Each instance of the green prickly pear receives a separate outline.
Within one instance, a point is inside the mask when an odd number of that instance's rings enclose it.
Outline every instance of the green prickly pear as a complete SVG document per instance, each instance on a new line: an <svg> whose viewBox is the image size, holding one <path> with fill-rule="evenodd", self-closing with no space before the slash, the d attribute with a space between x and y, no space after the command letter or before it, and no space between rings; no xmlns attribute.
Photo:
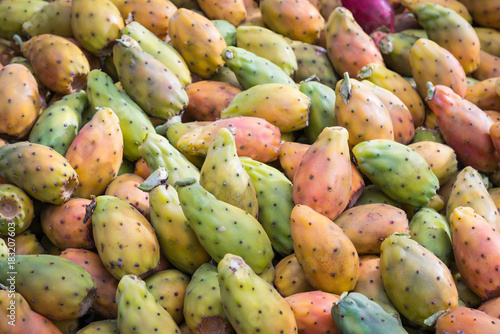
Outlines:
<svg viewBox="0 0 500 334"><path fill-rule="evenodd" d="M178 114L188 104L188 97L180 82L172 71L153 56L143 51L138 42L124 34L117 42L113 48L113 58L120 82L127 93L148 115L166 120L173 116Z"/></svg>
<svg viewBox="0 0 500 334"><path fill-rule="evenodd" d="M370 184L364 188L360 196L354 205L357 206L367 204L378 203L382 203L401 208L401 204L394 200L388 196L374 184Z"/></svg>
<svg viewBox="0 0 500 334"><path fill-rule="evenodd" d="M101 320L92 322L78 331L77 334L119 334L119 330L116 319L112 319L114 320Z"/></svg>
<svg viewBox="0 0 500 334"><path fill-rule="evenodd" d="M167 183L172 186L173 186L176 180L191 177L199 179L200 175L198 168L195 166L173 146L169 142L166 138L155 133L150 133L145 138L143 142L139 147L139 153L146 162L150 170L154 171L160 167L164 167L168 173Z"/></svg>
<svg viewBox="0 0 500 334"><path fill-rule="evenodd" d="M415 80L418 92L423 99L428 95L427 82L431 82L435 85L443 85L451 88L457 94L462 97L465 96L467 87L466 74L458 60L447 50L432 40L421 38L415 42L410 51L410 62L412 70L412 75Z"/></svg>
<svg viewBox="0 0 500 334"><path fill-rule="evenodd" d="M200 171L200 185L212 194L219 200L237 207L247 212L254 217L258 217L259 207L256 191L247 172L237 156L237 151L233 135L227 128L222 128L218 130L214 139L208 150L206 158Z"/></svg>
<svg viewBox="0 0 500 334"><path fill-rule="evenodd" d="M433 128L419 127L415 129L415 135L412 141L412 143L416 143L424 141L430 141L444 144L445 143L443 138L439 130L440 129Z"/></svg>
<svg viewBox="0 0 500 334"><path fill-rule="evenodd" d="M42 245L37 239L37 237L29 230L27 230L21 234L16 235L13 239L15 246L15 255L28 255L45 254L46 252Z"/></svg>
<svg viewBox="0 0 500 334"><path fill-rule="evenodd" d="M174 117L168 121L164 124L167 128L164 134L162 134L163 128L157 127L157 133L166 137L174 148L177 148L177 143L180 138L185 134L195 128L210 124L210 122L206 121L182 122L181 121L180 117ZM206 156L199 156L186 154L182 153L186 158L198 168L202 167L205 157Z"/></svg>
<svg viewBox="0 0 500 334"><path fill-rule="evenodd" d="M28 36L35 36L43 34L52 34L64 37L72 37L73 35L71 24L71 1L54 1L56 2L51 2L36 12L26 21L22 25L22 29Z"/></svg>
<svg viewBox="0 0 500 334"><path fill-rule="evenodd" d="M456 264L451 268L455 284L456 284L459 296L459 304L461 300L467 307L476 308L482 303L482 299L478 296L468 287L460 273L456 267Z"/></svg>
<svg viewBox="0 0 500 334"><path fill-rule="evenodd" d="M338 294L352 290L355 286L359 277L359 257L354 245L341 228L325 216L304 205L296 205L292 211L291 218L291 226L293 243L295 252L297 259L303 270L307 281L316 289Z"/></svg>
<svg viewBox="0 0 500 334"><path fill-rule="evenodd" d="M124 26L124 21L117 7L109 0L72 0L71 13L71 24L74 37L84 48L93 54L99 56L109 56L112 52L112 48L115 40L120 37L120 31Z"/></svg>
<svg viewBox="0 0 500 334"><path fill-rule="evenodd" d="M15 289L24 296L34 311L50 319L59 320L65 320L78 318L86 314L94 299L96 291L96 284L88 272L78 265L68 260L57 256L44 254L40 255L18 255L14 257L16 274L15 279ZM11 257L0 260L0 283L10 286L9 274L12 270L8 268L12 266Z"/></svg>
<svg viewBox="0 0 500 334"><path fill-rule="evenodd" d="M28 141L44 145L52 148L62 155L65 155L71 144L82 126L82 113L88 105L88 99L84 90L65 96L60 100L46 108L39 116L30 132Z"/></svg>
<svg viewBox="0 0 500 334"><path fill-rule="evenodd" d="M217 267L213 264L207 263L200 266L194 273L186 289L186 293L184 299L184 307L183 311L186 324L193 333L199 334L212 332L216 333L225 334L233 333L234 331L228 319L222 304Z"/></svg>
<svg viewBox="0 0 500 334"><path fill-rule="evenodd" d="M328 127L337 126L338 124L335 114L335 106L336 98L335 91L326 85L319 82L306 80L306 81L300 83L299 90L301 92L308 96L311 102L309 108L310 111L308 119L308 126L304 129L304 133L310 143L314 143L324 128Z"/></svg>
<svg viewBox="0 0 500 334"><path fill-rule="evenodd" d="M429 85L429 93L426 100L430 108L436 116L438 126L445 141L450 147L454 149L457 156L458 161L467 166L470 166L482 172L491 172L497 169L499 159L490 134L490 129L494 122L488 115L472 103L462 98L454 92L448 87L440 85L435 86Z"/></svg>
<svg viewBox="0 0 500 334"><path fill-rule="evenodd" d="M141 157L139 153L138 148L142 143L148 133L155 133L154 127L150 120L144 112L129 96L124 93L120 92L114 84L112 79L104 72L97 70L92 70L87 77L87 95L89 100L90 106L94 111L96 107L106 107L111 108L118 117L120 122L120 126L123 137L123 155L127 160L136 161Z"/></svg>
<svg viewBox="0 0 500 334"><path fill-rule="evenodd" d="M294 80L297 82L301 82L314 75L319 78L319 82L335 90L335 86L338 80L338 76L335 71L328 57L326 49L320 46L298 41L288 40L289 43L295 55L297 61L298 67L293 76Z"/></svg>
<svg viewBox="0 0 500 334"><path fill-rule="evenodd" d="M40 96L38 84L32 73L24 66L20 64L8 64L0 70L0 100L4 101L0 107L0 137L4 138L21 139L27 136L34 125L39 115L40 109Z"/></svg>
<svg viewBox="0 0 500 334"><path fill-rule="evenodd" d="M292 39L302 41L308 43L314 43L319 39L321 31L325 28L325 20L321 15L318 9L306 0L263 0L259 6L264 23L272 30L276 32Z"/></svg>
<svg viewBox="0 0 500 334"><path fill-rule="evenodd" d="M3 238L0 238L0 259L7 258L9 255L9 248L6 242Z"/></svg>
<svg viewBox="0 0 500 334"><path fill-rule="evenodd" d="M0 38L7 39L12 39L15 34L19 35L22 34L22 27L23 23L29 20L31 16L40 11L48 4L46 1L38 0L5 0L0 3L0 20L3 22L0 28Z"/></svg>
<svg viewBox="0 0 500 334"><path fill-rule="evenodd" d="M111 181L115 178L123 159L123 139L118 116L109 108L102 108L96 112L90 121L80 130L67 151L65 157L78 174L79 183L74 195L83 198L90 198L91 195L102 195Z"/></svg>
<svg viewBox="0 0 500 334"><path fill-rule="evenodd" d="M189 69L185 61L182 57L171 45L166 43L138 22L136 21L131 21L121 31L122 36L126 35L131 37L138 42L142 50L153 56L174 73L177 77L182 85L185 86L191 83L192 79Z"/></svg>
<svg viewBox="0 0 500 334"><path fill-rule="evenodd" d="M425 29L429 39L435 42L449 51L459 62L467 74L472 72L478 67L480 59L480 41L474 29L470 23L455 11L434 3L425 3L415 7L414 11L417 16L419 24Z"/></svg>
<svg viewBox="0 0 500 334"><path fill-rule="evenodd" d="M349 145L351 148L360 143L367 140L380 139L395 140L393 123L389 112L383 103L376 94L372 91L371 87L355 79L351 79L346 72L343 79L337 83L336 89L335 114L339 125L347 129L349 133Z"/></svg>
<svg viewBox="0 0 500 334"><path fill-rule="evenodd" d="M143 215L136 209L132 205L121 199L113 196L101 195L94 199L90 207L93 209L86 215L86 219L91 218L92 222L92 230L97 249L100 257L105 267L116 279L120 279L124 276L130 274L145 277L157 269L160 258L160 253L158 240L151 225Z"/></svg>
<svg viewBox="0 0 500 334"><path fill-rule="evenodd" d="M148 290L144 281L139 277L129 274L120 279L116 294L116 298L118 306L118 312L117 323L120 333L127 334L137 332L138 328L142 332L147 333L180 334L180 330L175 322L167 311L158 303L153 295Z"/></svg>
<svg viewBox="0 0 500 334"><path fill-rule="evenodd" d="M77 173L69 163L66 158L52 149L44 145L22 141L6 145L0 147L0 175L19 187L35 199L52 204L60 204L70 199L74 193L79 182Z"/></svg>
<svg viewBox="0 0 500 334"><path fill-rule="evenodd" d="M423 246L434 253L445 265L449 266L453 258L452 242L451 237L451 231L448 223L444 217L432 208L422 207L415 213L410 222L409 226L411 239L416 241Z"/></svg>
<svg viewBox="0 0 500 334"><path fill-rule="evenodd" d="M241 48L253 53L258 56L266 59L270 61L281 68L287 75L291 76L298 68L297 60L295 54L289 44L283 36L271 30L262 27L254 26L239 26L236 31L236 45Z"/></svg>
<svg viewBox="0 0 500 334"><path fill-rule="evenodd" d="M457 161L455 152L452 148L445 144L431 141L419 141L419 142L406 145L421 155L427 162L433 173L435 174L439 181L440 185L445 184L457 171L458 162Z"/></svg>
<svg viewBox="0 0 500 334"><path fill-rule="evenodd" d="M490 225L485 219L475 212L473 208L461 206L454 209L450 216L450 222L452 234L453 250L457 267L467 286L478 296L483 300L490 299L499 295L500 291L499 287L500 277L498 269L498 265L500 258L500 235L497 230Z"/></svg>
<svg viewBox="0 0 500 334"><path fill-rule="evenodd" d="M242 257L229 253L227 253L218 265L218 277L222 302L228 318L233 327L237 333L248 333L252 332L269 333L297 333L297 326L293 312L289 305L273 286L257 275Z"/></svg>
<svg viewBox="0 0 500 334"><path fill-rule="evenodd" d="M189 276L175 269L168 269L157 272L145 279L145 282L149 292L154 296L157 301L171 316L174 321L179 324L184 320L183 311L185 293L190 280Z"/></svg>
<svg viewBox="0 0 500 334"><path fill-rule="evenodd" d="M231 118L241 116L256 117L261 118L278 127L281 133L285 133L303 129L308 125L309 113L309 109L311 102L309 97L294 87L278 83L264 83L247 89L235 96L226 108L222 109L221 114L221 119Z"/></svg>
<svg viewBox="0 0 500 334"><path fill-rule="evenodd" d="M231 69L235 74L238 81L244 89L247 89L261 84L270 83L277 83L289 85L296 88L296 85L289 75L278 66L268 60L240 47L229 46L222 51L222 57L227 67Z"/></svg>
<svg viewBox="0 0 500 334"><path fill-rule="evenodd" d="M352 179L352 174L348 142L348 133L346 129L341 127L326 127L321 133L315 143L310 146L304 155L302 160L293 178L293 199L295 204L301 204L307 206L331 219L338 217L347 206L350 198Z"/></svg>
<svg viewBox="0 0 500 334"><path fill-rule="evenodd" d="M331 308L331 313L334 320L341 333L368 333L372 334L379 333L408 333L402 326L399 320L392 315L388 313L378 304L362 294L355 292L344 292Z"/></svg>
<svg viewBox="0 0 500 334"><path fill-rule="evenodd" d="M256 191L258 203L258 219L264 228L271 240L273 248L280 254L284 256L290 254L293 250L293 242L291 237L290 218L291 212L294 206L293 199L293 184L280 171L273 167L251 159L247 157L239 157L240 161L248 174Z"/></svg>
<svg viewBox="0 0 500 334"><path fill-rule="evenodd" d="M225 20L211 20L217 28L223 37L226 42L227 46L236 46L236 26Z"/></svg>
<svg viewBox="0 0 500 334"><path fill-rule="evenodd" d="M437 256L414 240L410 239L408 235L400 235L396 234L384 240L381 247L380 264L382 279L388 296L401 315L423 327L428 326L424 322L427 318L439 311L444 311L458 306L458 293L452 276L449 269Z"/></svg>
<svg viewBox="0 0 500 334"><path fill-rule="evenodd" d="M273 283L277 290L284 298L302 292L313 291L314 289L308 282L304 273L298 261L295 253L292 253L279 261L275 268L275 275Z"/></svg>
<svg viewBox="0 0 500 334"><path fill-rule="evenodd" d="M170 185L158 184L149 192L149 200L151 213L150 220L154 228L159 241L161 252L173 266L186 273L192 274L203 264L209 261L211 258L201 245L195 233L189 224L180 204L177 192L174 187ZM162 167L156 170L162 169Z"/></svg>
<svg viewBox="0 0 500 334"><path fill-rule="evenodd" d="M224 61L221 56L222 51L227 47L226 42L214 24L207 18L194 11L184 8L179 8L170 19L169 24L169 33L172 45L181 55L186 62L191 72L205 79L216 73L218 69L224 65Z"/></svg>
<svg viewBox="0 0 500 334"><path fill-rule="evenodd" d="M243 257L257 274L261 274L271 262L274 255L270 239L261 225L252 215L239 208L221 201L206 190L193 178L187 178L175 182L182 208L185 215L203 247L212 257L217 262L221 261L226 253L231 252Z"/></svg>
<svg viewBox="0 0 500 334"><path fill-rule="evenodd" d="M373 63L379 64L383 66L384 62L381 54L374 42L369 35L365 33L361 27L355 20L352 14L347 8L340 6L335 9L329 17L326 26L326 47L329 58L336 72L342 74L346 72L352 77L356 76L363 66Z"/></svg>
<svg viewBox="0 0 500 334"><path fill-rule="evenodd" d="M378 46L381 52L384 62L388 68L406 77L412 77L412 72L410 62L410 49L419 38L414 36L409 35L403 32L399 32L397 33L389 34L381 38L378 42Z"/></svg>
<svg viewBox="0 0 500 334"><path fill-rule="evenodd" d="M391 140L383 139L362 142L354 147L352 151L361 172L383 191L386 195L399 202L412 205L416 207L425 206L430 199L435 195L439 187L439 181L432 171L424 158L412 149L404 145Z"/></svg>
<svg viewBox="0 0 500 334"><path fill-rule="evenodd" d="M12 184L0 184L0 235L13 237L22 233L30 227L34 217L34 209L33 202L29 196L20 188Z"/></svg>

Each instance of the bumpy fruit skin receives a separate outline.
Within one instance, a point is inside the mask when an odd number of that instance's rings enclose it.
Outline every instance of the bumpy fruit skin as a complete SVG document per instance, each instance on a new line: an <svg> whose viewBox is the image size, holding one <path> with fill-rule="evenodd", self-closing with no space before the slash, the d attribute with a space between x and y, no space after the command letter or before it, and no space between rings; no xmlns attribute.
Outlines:
<svg viewBox="0 0 500 334"><path fill-rule="evenodd" d="M178 180L175 184L183 211L191 226L195 232L202 245L215 261L220 262L225 254L229 252L244 258L248 265L258 274L262 273L271 262L274 255L271 242L260 223L256 219L245 211L239 208L221 201L206 190L193 178Z"/></svg>
<svg viewBox="0 0 500 334"><path fill-rule="evenodd" d="M22 51L25 57L30 61L37 76L42 83L48 88L57 93L66 95L74 93L86 87L87 75L90 70L89 62L79 47L73 43L62 37L50 34L43 34L31 38L22 45Z"/></svg>
<svg viewBox="0 0 500 334"><path fill-rule="evenodd" d="M344 233L341 228L326 217L316 212L312 209L304 205L296 205L292 211L291 218L291 225L294 248L297 259L301 266L308 282L316 289L338 294L352 290L355 286L359 277L359 259L358 254L352 242Z"/></svg>
<svg viewBox="0 0 500 334"><path fill-rule="evenodd" d="M0 332L8 334L40 333L49 334L63 334L50 320L31 309L26 299L19 293L6 290L0 290L0 316L4 319L0 324ZM11 314L14 304L15 306L15 316Z"/></svg>
<svg viewBox="0 0 500 334"><path fill-rule="evenodd" d="M184 86L190 84L192 80L190 71L185 61L172 45L166 43L138 22L136 21L131 21L121 31L121 35L126 35L131 37L135 40L139 42L142 50L153 56L173 72L175 73L180 82Z"/></svg>
<svg viewBox="0 0 500 334"><path fill-rule="evenodd" d="M301 162L294 176L293 183L293 199L295 204L301 204L307 206L331 219L337 218L347 206L349 202L351 189L352 177L352 171L350 163L348 141L349 136L347 130L341 127L327 127L321 133L315 143L311 145L305 153Z"/></svg>
<svg viewBox="0 0 500 334"><path fill-rule="evenodd" d="M315 291L305 292L294 294L285 298L285 299L293 310L297 324L298 333L309 334L338 334L340 333L331 315L331 309L335 302L339 299L338 295L317 290Z"/></svg>
<svg viewBox="0 0 500 334"><path fill-rule="evenodd" d="M490 135L490 129L494 122L488 115L472 103L462 98L446 86L438 85L433 87L429 86L429 94L427 98L427 102L430 108L436 116L438 126L445 141L450 147L454 149L457 156L458 161L467 166L470 166L482 172L491 172L496 169L499 159Z"/></svg>
<svg viewBox="0 0 500 334"><path fill-rule="evenodd" d="M99 255L104 265L113 276L117 279L121 279L123 276L131 274L146 277L158 268L160 258L159 245L158 240L150 223L138 210L124 200L112 196L102 195L95 199L96 204L93 212L91 216L92 222L92 229L94 238Z"/></svg>
<svg viewBox="0 0 500 334"><path fill-rule="evenodd" d="M87 50L97 56L108 56L111 54L113 45L115 40L120 37L120 31L124 26L124 21L117 7L110 0L73 0L71 10L71 24L73 33L76 40Z"/></svg>
<svg viewBox="0 0 500 334"><path fill-rule="evenodd" d="M228 319L222 303L219 283L217 267L209 262L200 266L194 273L186 289L186 293L184 299L184 307L183 311L186 324L193 333L201 334L205 333L214 332L224 334L235 333Z"/></svg>
<svg viewBox="0 0 500 334"><path fill-rule="evenodd" d="M22 29L28 36L35 36L43 34L52 34L64 37L72 37L73 35L71 24L71 1L56 1L48 4L35 13L26 21L22 23Z"/></svg>
<svg viewBox="0 0 500 334"><path fill-rule="evenodd" d="M21 234L29 228L33 220L35 212L32 199L20 188L12 184L0 184L0 235L6 236L11 234L12 228L14 226L14 234L17 235Z"/></svg>
<svg viewBox="0 0 500 334"><path fill-rule="evenodd" d="M59 320L66 320L78 318L86 314L94 299L97 287L90 274L80 266L68 260L52 255L19 255L15 256L16 278L16 291L24 296L34 311L50 319ZM0 283L8 285L8 275L10 263L5 259L0 259Z"/></svg>
<svg viewBox="0 0 500 334"><path fill-rule="evenodd" d="M346 7L337 7L329 17L326 26L326 46L329 58L333 66L337 73L341 74L348 72L349 76L354 77L358 74L362 67L371 63L384 65L382 55L369 35L365 33L361 27L354 19L351 12Z"/></svg>
<svg viewBox="0 0 500 334"><path fill-rule="evenodd" d="M222 302L228 318L233 327L237 333L242 333L259 332L268 334L277 333L297 333L297 326L293 312L289 305L281 295L277 292L275 288L263 279L256 275L249 265L240 257L231 253L227 253L218 265L218 277Z"/></svg>
<svg viewBox="0 0 500 334"><path fill-rule="evenodd" d="M346 293L345 291L335 303L331 309L331 313L337 327L341 333L402 333L408 333L402 326L399 320L391 314L386 312L381 306L367 297L360 293L354 292Z"/></svg>
<svg viewBox="0 0 500 334"><path fill-rule="evenodd" d="M134 333L139 327L141 331L148 333L177 334L180 333L178 326L167 311L158 303L153 295L148 290L144 281L140 278L134 275L126 275L121 278L117 288L116 297L118 308L118 312L117 323L120 333Z"/></svg>
<svg viewBox="0 0 500 334"><path fill-rule="evenodd" d="M391 301L402 316L413 322L425 327L424 320L439 311L444 311L458 306L458 293L452 275L444 263L430 251L405 235L394 235L384 240L381 247L380 265L382 278L386 291Z"/></svg>
<svg viewBox="0 0 500 334"><path fill-rule="evenodd" d="M0 147L0 175L4 177L10 182L18 186L35 199L52 204L60 204L70 199L74 193L78 183L78 176L76 172L65 158L60 154L48 147L40 144L30 143L26 141L20 141ZM19 175L23 175L22 179Z"/></svg>
<svg viewBox="0 0 500 334"><path fill-rule="evenodd" d="M116 318L117 314L116 293L118 282L104 266L98 254L92 251L76 248L67 248L59 256L75 263L81 266L89 273L96 284L97 288L95 296L92 305L92 310L104 317L110 319Z"/></svg>
<svg viewBox="0 0 500 334"><path fill-rule="evenodd" d="M237 151L233 135L227 128L222 128L218 130L212 143L209 148L205 161L200 171L200 185L212 194L219 200L237 207L247 212L254 217L258 218L259 206L256 191L248 174L239 159L236 152Z"/></svg>
<svg viewBox="0 0 500 334"><path fill-rule="evenodd" d="M193 129L182 136L177 142L177 148L184 154L191 155L206 156L209 147L218 130L223 127L229 129L234 133L238 156L246 156L264 163L277 160L281 145L281 132L276 126L263 119L256 117L241 116L216 121L212 123L199 127Z"/></svg>
<svg viewBox="0 0 500 334"><path fill-rule="evenodd" d="M148 133L155 133L154 127L150 120L144 112L127 94L120 92L114 84L112 79L105 73L99 70L92 70L87 77L87 95L89 100L90 106L94 111L96 107L106 107L111 108L118 117L120 122L120 127L123 137L123 157L130 161L136 161L141 157L138 151L139 147Z"/></svg>
<svg viewBox="0 0 500 334"><path fill-rule="evenodd" d="M221 56L222 51L227 47L225 40L212 22L207 18L191 10L184 8L179 8L170 19L169 24L169 34L171 38L172 46L181 54L191 71L200 77L206 79L216 72L219 68L223 66L224 62Z"/></svg>
<svg viewBox="0 0 500 334"><path fill-rule="evenodd" d="M456 307L446 312L437 319L436 325L436 333L494 333L500 331L500 323L499 319L488 314L482 311L471 308L463 307Z"/></svg>
<svg viewBox="0 0 500 334"><path fill-rule="evenodd" d="M221 1L211 0L199 0L198 3L202 10L209 19L214 20L224 20L236 26L237 26L244 22L247 16L247 12L244 0L225 0Z"/></svg>
<svg viewBox="0 0 500 334"><path fill-rule="evenodd" d="M275 268L275 276L273 280L274 285L280 294L284 297L286 297L303 292L311 291L315 290L307 281L306 277L298 261L295 253L292 253L279 261Z"/></svg>
<svg viewBox="0 0 500 334"><path fill-rule="evenodd" d="M352 151L361 172L383 191L386 195L399 202L409 204L416 207L425 206L430 199L435 195L439 187L439 181L430 168L425 159L412 149L402 144L390 140L382 139L365 141L355 146Z"/></svg>
<svg viewBox="0 0 500 334"><path fill-rule="evenodd" d="M500 242L500 236L496 230L482 217L469 207L457 207L450 216L450 222L452 234L454 256L455 256L457 267L468 287L478 296L484 300L500 295L499 283L500 281L500 276L497 269L500 256L499 246Z"/></svg>
<svg viewBox="0 0 500 334"><path fill-rule="evenodd" d="M188 96L182 85L176 76L174 72L167 67L153 56L143 50L137 41L130 37L125 35L120 38L113 48L113 59L119 79L124 89L127 93L148 115L165 120L177 115L188 104Z"/></svg>
<svg viewBox="0 0 500 334"><path fill-rule="evenodd" d="M277 83L269 83L254 86L236 95L225 109L221 110L221 119L231 118L241 116L256 117L261 118L278 127L281 133L285 133L299 130L304 128L308 125L309 113L309 109L311 102L309 97L294 87Z"/></svg>
<svg viewBox="0 0 500 334"><path fill-rule="evenodd" d="M387 204L377 203L372 204L368 204L356 206L343 212L340 216L335 219L334 223L339 226L353 243L356 249L359 254L379 254L381 242L394 233L409 233L408 220L406 214L403 210Z"/></svg>
<svg viewBox="0 0 500 334"><path fill-rule="evenodd" d="M37 82L34 76L25 66L18 64L10 64L0 69L0 97L2 102L0 105L0 137L4 138L21 139L27 136L34 125L39 114L40 108L40 96Z"/></svg>
<svg viewBox="0 0 500 334"><path fill-rule="evenodd" d="M3 22L0 28L0 38L11 40L15 34L20 35L22 34L22 26L24 22L29 20L31 16L43 9L48 4L46 1L36 0L25 1L11 0L7 0L0 2L0 20Z"/></svg>

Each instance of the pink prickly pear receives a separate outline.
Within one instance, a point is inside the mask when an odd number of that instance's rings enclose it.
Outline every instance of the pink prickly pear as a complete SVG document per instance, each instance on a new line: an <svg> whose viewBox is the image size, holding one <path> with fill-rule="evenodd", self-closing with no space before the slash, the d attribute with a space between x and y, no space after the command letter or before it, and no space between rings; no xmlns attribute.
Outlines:
<svg viewBox="0 0 500 334"><path fill-rule="evenodd" d="M352 175L349 154L348 139L349 135L346 129L341 127L327 127L321 133L316 141L309 148L306 152L294 176L293 183L293 197L295 204L302 204L310 207L317 212L322 214L331 219L338 217L347 206L350 198Z"/></svg>
<svg viewBox="0 0 500 334"><path fill-rule="evenodd" d="M384 27L388 28L391 32L395 32L394 10L388 0L379 0L375 1L371 0L341 0L343 6L352 12L353 16L365 32L369 34L375 30Z"/></svg>
<svg viewBox="0 0 500 334"><path fill-rule="evenodd" d="M463 99L450 88L442 85L436 85L428 84L429 90L427 100L429 106L436 116L438 125L445 141L449 146L455 150L458 160L465 165L469 165L478 170L484 172L491 172L497 169L499 159L490 135L490 129L493 124L493 120L484 112L475 105L467 100Z"/></svg>

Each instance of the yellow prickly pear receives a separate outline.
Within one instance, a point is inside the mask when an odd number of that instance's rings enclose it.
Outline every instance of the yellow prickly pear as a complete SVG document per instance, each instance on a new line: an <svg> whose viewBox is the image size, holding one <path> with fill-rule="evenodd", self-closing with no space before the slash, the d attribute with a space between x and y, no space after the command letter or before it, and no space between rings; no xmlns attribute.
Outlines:
<svg viewBox="0 0 500 334"><path fill-rule="evenodd" d="M43 34L52 34L64 37L72 37L73 35L71 24L71 1L53 1L34 13L29 19L22 24L22 30L30 36L35 36Z"/></svg>
<svg viewBox="0 0 500 334"><path fill-rule="evenodd" d="M307 281L306 277L298 261L295 252L281 259L275 267L275 276L273 282L274 285L278 291L284 298L302 292L313 291L314 289Z"/></svg>
<svg viewBox="0 0 500 334"><path fill-rule="evenodd" d="M295 203L305 205L311 208L317 212L331 219L338 217L347 206L350 198L352 178L348 142L348 133L346 129L341 127L326 127L321 133L316 141L309 148L306 152L294 176L293 183L293 199Z"/></svg>
<svg viewBox="0 0 500 334"><path fill-rule="evenodd" d="M295 253L298 261L302 268L307 280L314 288L333 293L338 294L351 290L355 287L359 277L359 257L353 243L346 235L339 226L334 223L329 219L310 208L304 205L296 205L292 211L291 218L291 227Z"/></svg>
<svg viewBox="0 0 500 334"><path fill-rule="evenodd" d="M445 184L457 171L457 166L458 164L455 152L449 145L431 141L421 141L407 145L421 155L427 162L433 173L435 174L439 181L440 185Z"/></svg>
<svg viewBox="0 0 500 334"><path fill-rule="evenodd" d="M485 0L481 1L469 0L458 0L467 7L475 22L479 25L484 27L495 28L497 29L500 28L499 7L500 2L497 0Z"/></svg>

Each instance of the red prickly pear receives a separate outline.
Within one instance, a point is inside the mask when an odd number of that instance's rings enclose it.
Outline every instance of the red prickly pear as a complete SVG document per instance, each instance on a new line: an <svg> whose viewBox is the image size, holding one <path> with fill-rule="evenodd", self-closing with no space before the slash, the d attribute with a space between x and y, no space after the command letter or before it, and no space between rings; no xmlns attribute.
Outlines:
<svg viewBox="0 0 500 334"><path fill-rule="evenodd" d="M331 219L338 217L347 206L350 198L352 178L352 171L350 163L348 140L349 135L346 129L341 127L326 127L321 133L316 141L309 148L306 152L297 170L293 180L293 199L296 204L302 204L307 206Z"/></svg>
<svg viewBox="0 0 500 334"><path fill-rule="evenodd" d="M500 261L500 234L482 217L469 207L457 207L450 216L450 220L452 235L453 250L457 266L468 287L482 299L489 299L500 295L500 271L498 270Z"/></svg>
<svg viewBox="0 0 500 334"><path fill-rule="evenodd" d="M384 27L388 28L391 32L395 32L394 11L388 0L379 0L375 1L371 0L342 0L342 5L351 11L355 19L365 32L369 34L378 29Z"/></svg>
<svg viewBox="0 0 500 334"><path fill-rule="evenodd" d="M445 141L456 152L458 161L466 165L468 165L482 172L491 172L497 169L499 159L490 135L490 129L493 124L493 120L484 112L474 104L462 98L450 88L442 85L433 86L432 84L428 84L429 90L427 100L429 106L436 116L438 125Z"/></svg>

